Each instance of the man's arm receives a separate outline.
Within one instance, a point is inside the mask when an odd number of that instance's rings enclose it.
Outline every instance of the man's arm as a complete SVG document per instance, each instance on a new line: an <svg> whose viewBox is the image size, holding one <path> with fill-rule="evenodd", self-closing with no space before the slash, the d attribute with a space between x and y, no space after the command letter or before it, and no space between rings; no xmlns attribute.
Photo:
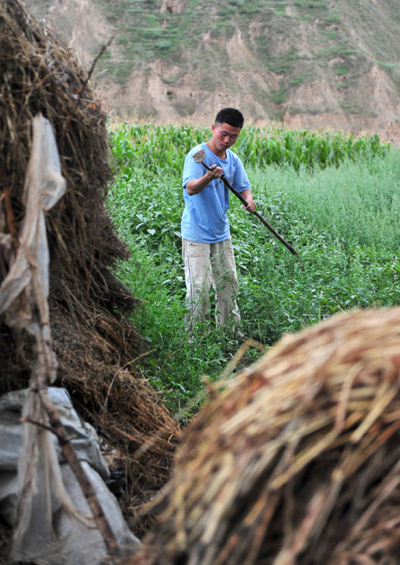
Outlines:
<svg viewBox="0 0 400 565"><path fill-rule="evenodd" d="M223 175L223 170L221 167L217 167L215 164L210 167L211 170L207 170L205 174L202 177L188 181L186 185L186 189L187 193L191 196L199 193L213 180Z"/></svg>

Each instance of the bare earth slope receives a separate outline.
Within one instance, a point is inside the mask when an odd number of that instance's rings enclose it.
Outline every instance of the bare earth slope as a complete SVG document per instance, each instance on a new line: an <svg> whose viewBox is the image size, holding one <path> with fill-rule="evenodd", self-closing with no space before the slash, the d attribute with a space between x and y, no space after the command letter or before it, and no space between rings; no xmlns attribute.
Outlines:
<svg viewBox="0 0 400 565"><path fill-rule="evenodd" d="M119 118L140 118L163 122L207 123L219 107L229 105L240 107L249 121L260 124L278 120L291 127L331 128L350 132L378 132L382 139L400 144L400 2L393 0L207 0L200 3L190 0L115 0L111 3L103 0L49 0L45 3L37 0L27 0L26 4L33 14L51 24L77 52L84 66L88 69L104 43L114 35L114 40L96 68L97 92L106 110Z"/></svg>

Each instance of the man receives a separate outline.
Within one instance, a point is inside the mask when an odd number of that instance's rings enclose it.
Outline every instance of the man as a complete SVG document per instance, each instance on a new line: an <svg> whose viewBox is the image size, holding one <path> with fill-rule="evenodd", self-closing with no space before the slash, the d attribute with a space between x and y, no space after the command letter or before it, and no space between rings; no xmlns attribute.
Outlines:
<svg viewBox="0 0 400 565"><path fill-rule="evenodd" d="M186 319L186 327L190 334L196 322L210 320L209 290L212 284L216 297L216 323L231 328L236 335L240 335L240 317L237 301L238 284L234 254L227 215L229 204L229 190L220 178L223 174L234 188L241 193L247 203L246 209L250 212L255 212L256 204L253 199L248 178L241 161L229 148L236 142L244 122L243 116L239 110L232 108L225 108L219 111L212 126L212 136L210 140L195 147L186 156L183 173L183 189L185 205L181 223L182 239L182 253L185 266L186 296L189 313ZM196 163L193 156L203 148L206 154L204 162L212 170L207 170L202 163Z"/></svg>

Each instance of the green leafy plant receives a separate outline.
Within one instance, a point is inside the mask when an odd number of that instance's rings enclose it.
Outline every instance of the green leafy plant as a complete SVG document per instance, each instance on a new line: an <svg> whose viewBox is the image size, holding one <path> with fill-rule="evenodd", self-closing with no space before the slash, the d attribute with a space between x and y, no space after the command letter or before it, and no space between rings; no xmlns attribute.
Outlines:
<svg viewBox="0 0 400 565"><path fill-rule="evenodd" d="M297 331L337 312L357 307L388 306L400 303L400 265L397 248L400 237L398 179L400 175L400 154L374 136L356 138L338 133L315 134L305 130L295 131L249 128L241 133L235 150L240 154L247 169L259 211L300 253L300 259L291 255L255 217L243 211L241 203L232 196L229 214L239 279L239 302L245 335L260 343L260 349L251 347L230 370L235 372L250 364L285 333ZM109 191L108 208L119 233L131 250L131 258L119 266L118 275L143 305L132 316L133 321L148 343L148 353L137 362L138 368L161 392L171 410L176 413L189 401L197 409L205 378L215 380L232 363L241 343L213 324L201 328L190 344L184 326L185 304L185 288L181 255L180 220L183 207L181 172L185 154L194 145L208 138L209 132L201 128L185 126L176 127L147 124L124 124L110 131L114 159L115 177Z"/></svg>

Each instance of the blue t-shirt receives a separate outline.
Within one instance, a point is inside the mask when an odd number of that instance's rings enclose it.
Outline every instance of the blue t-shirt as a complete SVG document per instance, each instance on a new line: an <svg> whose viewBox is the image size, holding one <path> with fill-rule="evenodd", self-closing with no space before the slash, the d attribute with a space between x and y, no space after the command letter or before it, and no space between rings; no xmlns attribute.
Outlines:
<svg viewBox="0 0 400 565"><path fill-rule="evenodd" d="M208 170L200 163L196 163L192 156L200 150L205 148L206 154L204 161L209 167L214 164L223 169L224 175L237 192L241 192L246 189L250 189L250 184L242 163L238 156L228 149L226 153L226 159L219 159L204 143L193 148L186 156L183 171L183 191L185 206L182 217L181 226L182 237L188 240L201 243L215 243L223 241L230 237L230 232L227 212L229 205L229 190L221 179L213 179L200 193L190 196L186 190L186 185L190 180L194 180L203 176Z"/></svg>

